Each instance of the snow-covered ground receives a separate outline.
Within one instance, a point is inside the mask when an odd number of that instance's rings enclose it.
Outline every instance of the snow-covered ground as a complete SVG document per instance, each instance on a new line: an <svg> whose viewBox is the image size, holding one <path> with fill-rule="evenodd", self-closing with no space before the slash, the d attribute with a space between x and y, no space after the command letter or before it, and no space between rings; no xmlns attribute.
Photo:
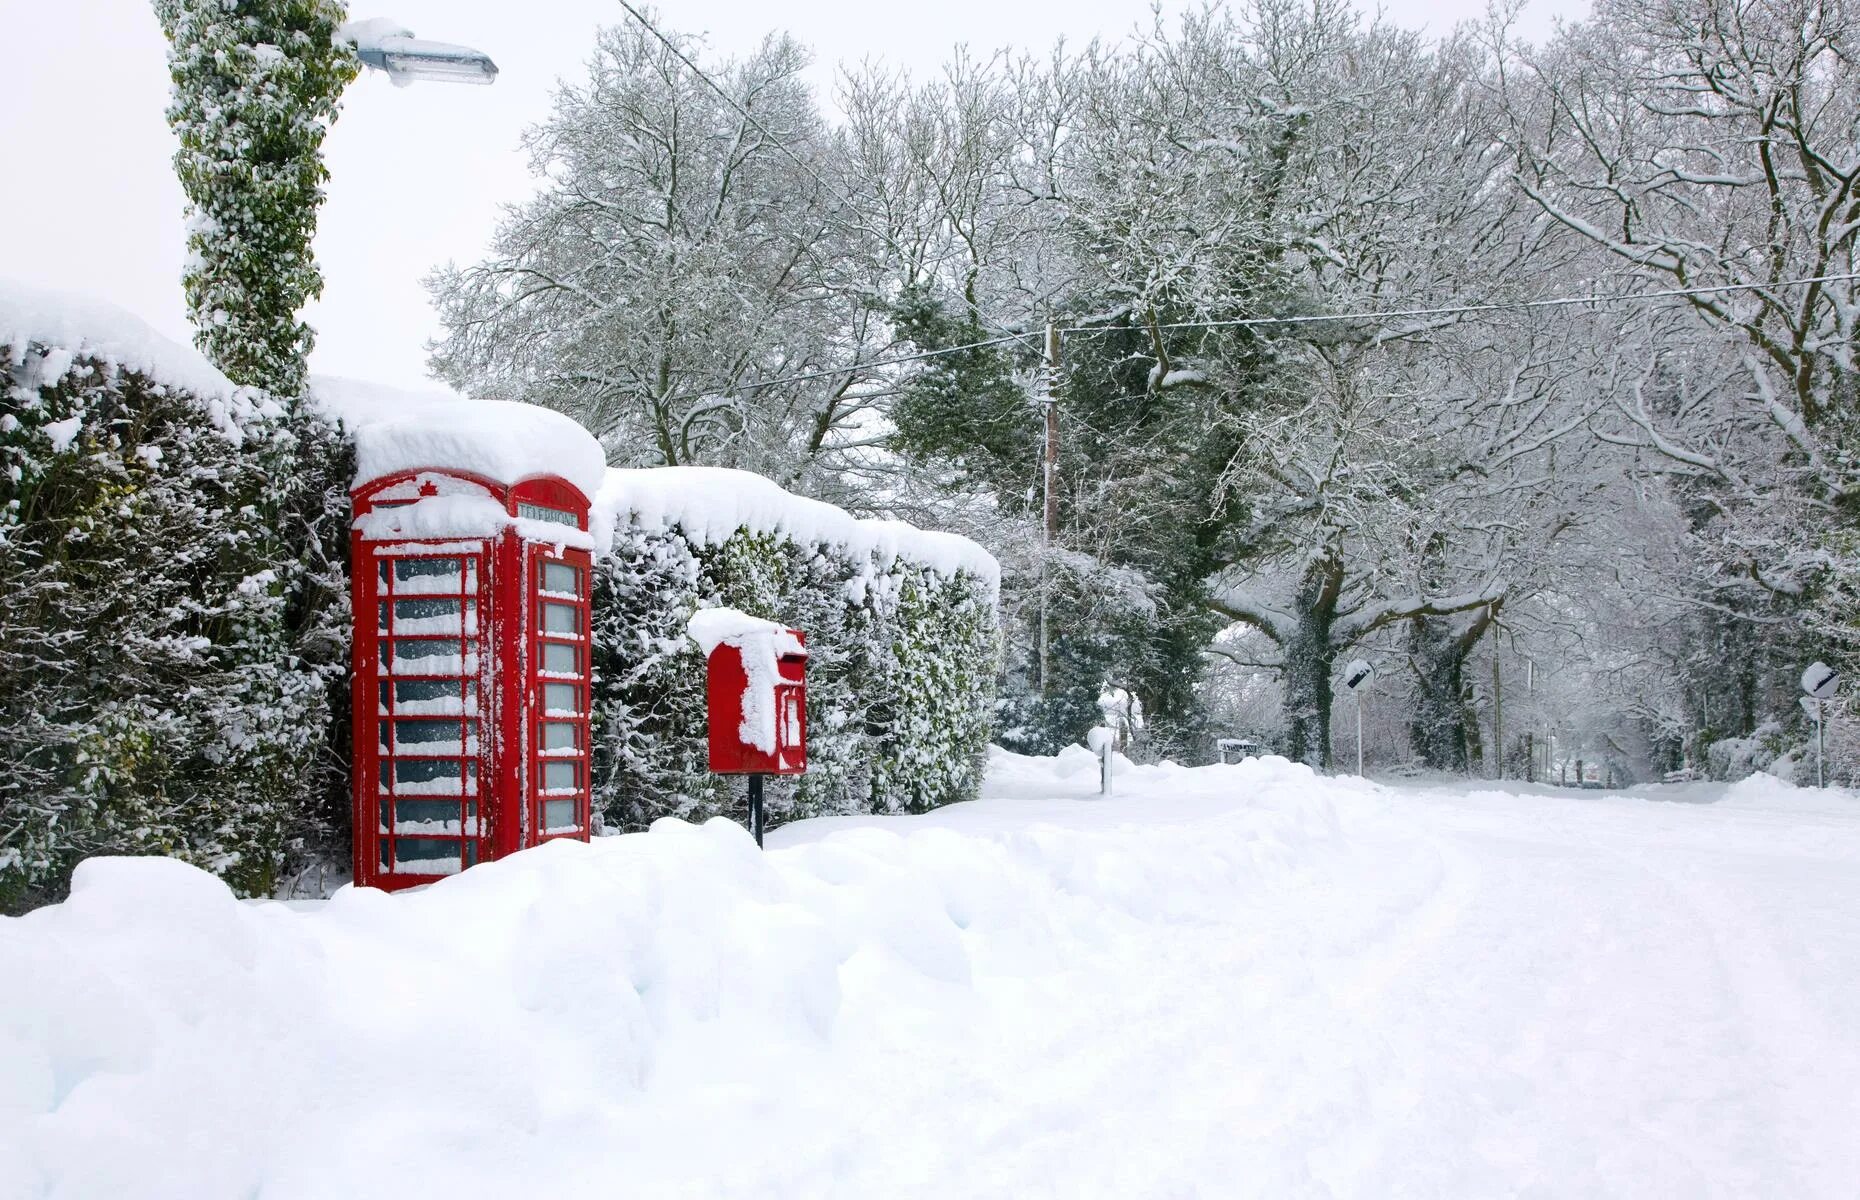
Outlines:
<svg viewBox="0 0 1860 1200"><path fill-rule="evenodd" d="M0 925L0 1195L105 1197L720 1196L770 1197L1853 1196L1860 1169L1860 798L1759 783L1626 795L1329 781L1282 762L1125 771L1116 800L1091 800L1096 765L1079 751L1055 761L996 756L988 800L913 819L830 819L777 830L765 855L731 825L675 826L586 846L557 842L408 896L346 891L318 909L235 902L207 876L162 860L93 861L67 904Z"/></svg>

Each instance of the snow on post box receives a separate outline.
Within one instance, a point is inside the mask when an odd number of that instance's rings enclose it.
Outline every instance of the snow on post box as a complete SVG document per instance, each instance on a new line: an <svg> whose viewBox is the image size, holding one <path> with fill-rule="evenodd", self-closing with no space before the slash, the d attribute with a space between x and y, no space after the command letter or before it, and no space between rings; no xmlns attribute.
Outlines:
<svg viewBox="0 0 1860 1200"><path fill-rule="evenodd" d="M805 639L802 632L731 609L702 609L691 617L689 634L707 656L709 767L714 774L795 775L806 771Z"/></svg>
<svg viewBox="0 0 1860 1200"><path fill-rule="evenodd" d="M592 570L588 496L604 470L598 443L566 417L527 405L444 401L358 412L358 476L352 488L354 844L356 883L388 890L417 886L549 840L590 838L590 594Z"/></svg>

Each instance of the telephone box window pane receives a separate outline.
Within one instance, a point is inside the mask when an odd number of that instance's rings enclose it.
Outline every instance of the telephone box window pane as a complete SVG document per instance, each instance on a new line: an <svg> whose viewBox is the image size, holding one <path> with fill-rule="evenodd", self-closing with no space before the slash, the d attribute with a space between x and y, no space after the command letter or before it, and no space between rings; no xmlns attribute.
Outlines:
<svg viewBox="0 0 1860 1200"><path fill-rule="evenodd" d="M393 658L389 673L459 676L470 668L460 639L423 638L419 639L395 639Z"/></svg>
<svg viewBox="0 0 1860 1200"><path fill-rule="evenodd" d="M562 722L544 722L542 726L542 746L543 750L575 749L579 747L579 727L576 723Z"/></svg>
<svg viewBox="0 0 1860 1200"><path fill-rule="evenodd" d="M396 660L414 660L441 656L455 658L462 655L463 645L460 639L435 638L397 639L394 644Z"/></svg>
<svg viewBox="0 0 1860 1200"><path fill-rule="evenodd" d="M378 745L384 749L390 747L390 721L377 721Z"/></svg>
<svg viewBox="0 0 1860 1200"><path fill-rule="evenodd" d="M396 706L437 701L456 701L459 696L459 683L447 680L412 680L408 681L396 681L393 685Z"/></svg>
<svg viewBox="0 0 1860 1200"><path fill-rule="evenodd" d="M378 710L383 713L389 709L392 685L386 682L380 682L378 686Z"/></svg>
<svg viewBox="0 0 1860 1200"><path fill-rule="evenodd" d="M460 762L455 759L398 759L393 762L395 785L431 785L439 783L452 782L455 788L460 776Z"/></svg>
<svg viewBox="0 0 1860 1200"><path fill-rule="evenodd" d="M460 613L462 601L455 598L439 598L435 599L404 599L396 601L394 607L397 621L447 616L455 616Z"/></svg>
<svg viewBox="0 0 1860 1200"><path fill-rule="evenodd" d="M460 820L460 806L456 800L418 800L400 799L395 804L396 832L421 832L415 826L430 826L430 832L456 832L455 827Z"/></svg>
<svg viewBox="0 0 1860 1200"><path fill-rule="evenodd" d="M544 790L550 792L579 790L578 764L571 762L550 761L543 764L543 774Z"/></svg>
<svg viewBox="0 0 1860 1200"><path fill-rule="evenodd" d="M552 602L545 602L542 606L542 628L549 633L580 634L580 610L574 605Z"/></svg>
<svg viewBox="0 0 1860 1200"><path fill-rule="evenodd" d="M394 722L396 740L403 745L440 743L459 744L464 739L464 722L456 720L401 719Z"/></svg>
<svg viewBox="0 0 1860 1200"><path fill-rule="evenodd" d="M460 840L453 838L396 838L395 843L395 856L398 864L434 865L437 860L457 861L461 851Z"/></svg>
<svg viewBox="0 0 1860 1200"><path fill-rule="evenodd" d="M394 632L398 634L443 634L476 633L476 619L475 602L451 598L431 599L402 599L394 602Z"/></svg>
<svg viewBox="0 0 1860 1200"><path fill-rule="evenodd" d="M543 707L547 713L579 713L583 711L579 696L580 690L575 684L545 683L543 687Z"/></svg>
<svg viewBox="0 0 1860 1200"><path fill-rule="evenodd" d="M458 558L402 558L394 560L395 578L400 581L447 576L458 577L462 564Z"/></svg>
<svg viewBox="0 0 1860 1200"><path fill-rule="evenodd" d="M384 837L379 840L379 865L384 871L392 869L392 845L390 839Z"/></svg>
<svg viewBox="0 0 1860 1200"><path fill-rule="evenodd" d="M566 800L548 800L543 803L543 818L542 822L545 832L566 829L575 829L579 827L576 810L578 802L572 799Z"/></svg>
<svg viewBox="0 0 1860 1200"><path fill-rule="evenodd" d="M580 569L572 565L545 561L542 565L542 589L547 592L577 595L581 594Z"/></svg>
<svg viewBox="0 0 1860 1200"><path fill-rule="evenodd" d="M542 667L544 671L561 674L580 674L578 646L555 643L544 643L542 647Z"/></svg>
<svg viewBox="0 0 1860 1200"><path fill-rule="evenodd" d="M378 832L385 833L390 831L392 817L391 800L384 798L379 800L379 821Z"/></svg>
<svg viewBox="0 0 1860 1200"><path fill-rule="evenodd" d="M386 632L389 628L389 604L385 601L378 601L377 606L377 631Z"/></svg>
<svg viewBox="0 0 1860 1200"><path fill-rule="evenodd" d="M478 843L474 840L467 840L465 844L465 863L467 867L478 864Z"/></svg>
<svg viewBox="0 0 1860 1200"><path fill-rule="evenodd" d="M390 764L384 760L378 764L379 772L379 791L386 792L391 790L390 771Z"/></svg>

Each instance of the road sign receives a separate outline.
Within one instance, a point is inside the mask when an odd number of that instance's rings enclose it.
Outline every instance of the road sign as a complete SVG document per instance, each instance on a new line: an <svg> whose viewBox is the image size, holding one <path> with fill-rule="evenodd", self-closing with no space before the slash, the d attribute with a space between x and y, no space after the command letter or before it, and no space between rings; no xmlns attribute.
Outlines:
<svg viewBox="0 0 1860 1200"><path fill-rule="evenodd" d="M1810 697L1816 700L1830 700L1836 696L1840 680L1838 673L1824 663L1817 661L1809 666L1804 672L1801 678L1801 689Z"/></svg>
<svg viewBox="0 0 1860 1200"><path fill-rule="evenodd" d="M1345 666L1342 677L1345 685L1351 692L1359 692L1370 685L1374 679L1375 673L1371 664L1364 660L1358 659L1352 661Z"/></svg>

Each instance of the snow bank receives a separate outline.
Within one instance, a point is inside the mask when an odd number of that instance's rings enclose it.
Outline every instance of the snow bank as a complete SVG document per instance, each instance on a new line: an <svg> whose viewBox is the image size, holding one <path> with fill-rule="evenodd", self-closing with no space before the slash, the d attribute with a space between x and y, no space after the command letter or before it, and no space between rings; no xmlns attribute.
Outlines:
<svg viewBox="0 0 1860 1200"><path fill-rule="evenodd" d="M506 486L544 473L561 476L591 498L600 490L607 465L598 441L571 417L540 406L505 401L473 400L448 391L415 392L352 380L319 376L310 379L311 396L325 413L341 422L354 438L358 462L355 486L403 471L438 468L472 473Z"/></svg>
<svg viewBox="0 0 1860 1200"><path fill-rule="evenodd" d="M960 1061L1036 1032L1111 945L1145 946L1155 922L1198 922L1295 867L1335 830L1309 771L1280 761L1167 772L1168 792L1114 803L979 801L920 817L812 821L778 830L766 855L734 824L661 822L647 835L550 843L407 895L348 889L320 907L240 903L213 877L169 859L91 859L78 869L69 901L0 924L0 1195L234 1197L606 1195L892 1195L839 1180L848 1145L883 1146L861 1130L861 1115L897 1092L897 1069L926 1083L950 1074L949 1112L963 1104ZM903 1049L948 1038L953 1056L929 1070L896 1058ZM1015 759L1023 783L1041 773L1038 760ZM885 1136L907 1135L913 1122L894 1117ZM1070 766L1046 767L1050 790Z"/></svg>
<svg viewBox="0 0 1860 1200"><path fill-rule="evenodd" d="M955 534L921 530L902 522L856 518L831 504L792 495L767 478L747 471L705 467L609 469L595 499L591 527L598 547L610 543L615 526L626 518L646 527L677 528L697 545L719 545L740 529L787 538L800 544L838 547L855 558L870 556L883 565L900 558L929 568L946 577L964 571L998 589L1000 568L992 555L972 541Z"/></svg>
<svg viewBox="0 0 1860 1200"><path fill-rule="evenodd" d="M199 353L160 334L140 318L112 304L89 297L35 286L0 276L0 346L10 346L13 362L22 362L26 346L35 344L47 351L45 377L62 376L75 359L88 358L192 394L205 404L222 430L237 437L236 418L246 412L256 393L237 387Z"/></svg>

